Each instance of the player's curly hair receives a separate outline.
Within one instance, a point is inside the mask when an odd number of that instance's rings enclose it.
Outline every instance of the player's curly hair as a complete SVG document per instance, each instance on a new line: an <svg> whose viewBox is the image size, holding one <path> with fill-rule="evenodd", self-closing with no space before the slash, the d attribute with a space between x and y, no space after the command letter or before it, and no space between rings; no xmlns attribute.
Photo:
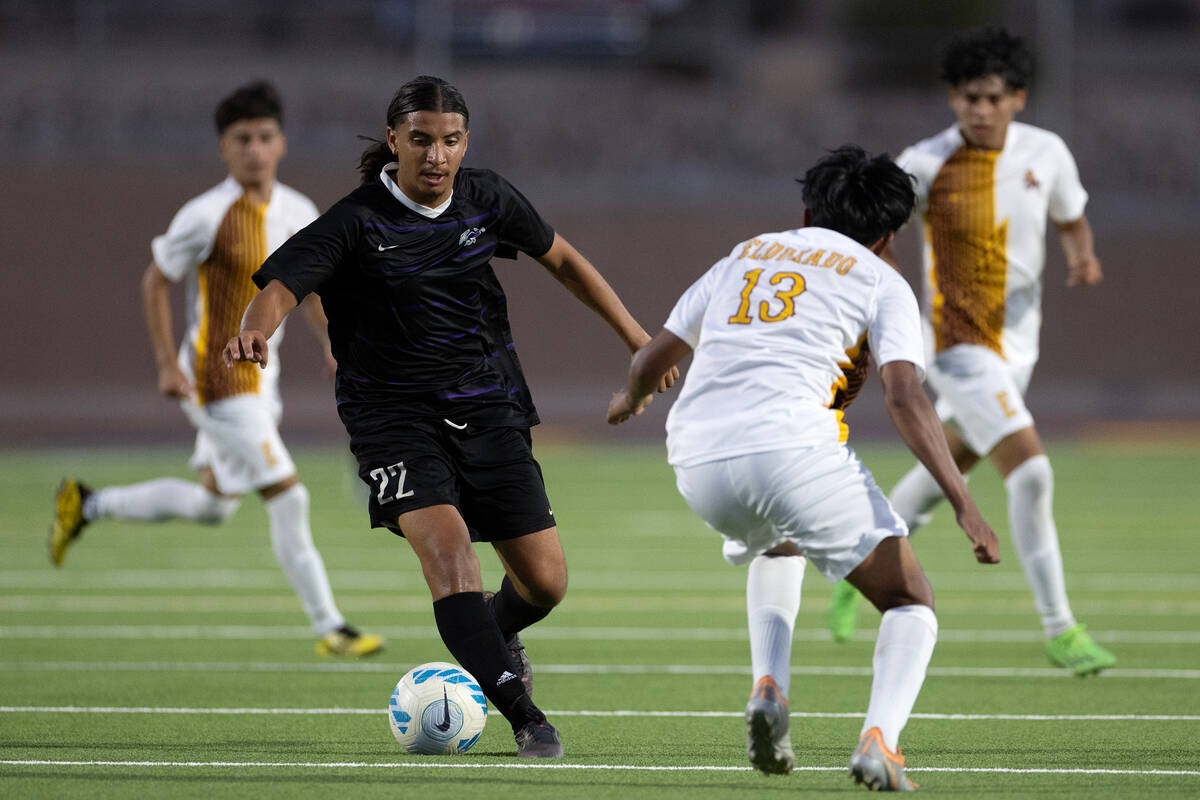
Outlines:
<svg viewBox="0 0 1200 800"><path fill-rule="evenodd" d="M398 128L406 114L421 111L430 111L442 113L458 113L463 117L464 127L469 129L469 112L463 96L456 87L441 78L423 75L406 82L396 93L389 104L386 117L386 125L394 129ZM363 184L372 181L386 165L397 159L384 142L370 137L358 137L372 143L364 150L360 159L359 169Z"/></svg>
<svg viewBox="0 0 1200 800"><path fill-rule="evenodd" d="M867 247L901 228L912 214L916 199L911 176L906 173L885 153L872 156L855 144L846 144L832 151L808 170L799 182L803 184L803 201L810 214L809 224L835 230Z"/></svg>
<svg viewBox="0 0 1200 800"><path fill-rule="evenodd" d="M283 127L283 105L276 88L267 81L259 80L238 88L231 94L220 101L214 112L214 121L218 134L222 134L231 125L241 120L267 118L274 119Z"/></svg>
<svg viewBox="0 0 1200 800"><path fill-rule="evenodd" d="M1033 57L1024 40L1000 27L990 26L968 32L952 40L943 52L940 77L952 87L974 79L991 75L1000 75L1010 89L1026 89L1033 70Z"/></svg>

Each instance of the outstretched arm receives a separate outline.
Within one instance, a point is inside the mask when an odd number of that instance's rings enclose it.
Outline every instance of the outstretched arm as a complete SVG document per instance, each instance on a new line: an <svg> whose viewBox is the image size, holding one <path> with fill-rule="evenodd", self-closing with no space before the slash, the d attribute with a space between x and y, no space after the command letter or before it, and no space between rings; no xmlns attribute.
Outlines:
<svg viewBox="0 0 1200 800"><path fill-rule="evenodd" d="M907 361L892 361L883 365L880 371L885 403L894 425L909 448L935 479L955 511L957 521L971 542L977 560L981 563L998 563L999 549L996 535L980 514L962 476L954 462L945 439L941 423L922 387L914 365Z"/></svg>
<svg viewBox="0 0 1200 800"><path fill-rule="evenodd" d="M1093 234L1086 216L1082 216L1069 223L1055 223L1066 260L1068 269L1067 287L1095 285L1102 281L1103 275L1100 263L1094 252Z"/></svg>
<svg viewBox="0 0 1200 800"><path fill-rule="evenodd" d="M691 352L691 347L676 335L664 329L646 345L638 350L632 358L626 388L613 394L606 417L609 424L619 424L641 413L652 401L655 388L661 385L665 375L678 375L678 363Z"/></svg>
<svg viewBox="0 0 1200 800"><path fill-rule="evenodd" d="M315 294L309 294L300 304L300 309L306 323L321 347L324 360L323 375L329 379L335 376L338 364L332 354L328 331L328 319L325 313L319 296Z"/></svg>
<svg viewBox="0 0 1200 800"><path fill-rule="evenodd" d="M183 398L191 395L192 389L191 383L178 365L169 293L170 281L159 268L156 262L152 262L145 271L141 280L141 293L144 316L157 370L158 391L166 397Z"/></svg>
<svg viewBox="0 0 1200 800"><path fill-rule="evenodd" d="M249 361L258 363L264 369L269 361L268 340L274 333L288 313L297 306L297 299L285 285L277 280L273 280L252 299L244 314L239 334L229 340L223 351L222 356L227 367L238 361Z"/></svg>
<svg viewBox="0 0 1200 800"><path fill-rule="evenodd" d="M627 310L615 292L595 267L564 238L556 234L551 248L542 256L537 259L550 273L582 302L594 311L612 327L630 351L635 352L652 339ZM658 391L664 391L672 385L678 377L678 369L671 369L661 375Z"/></svg>

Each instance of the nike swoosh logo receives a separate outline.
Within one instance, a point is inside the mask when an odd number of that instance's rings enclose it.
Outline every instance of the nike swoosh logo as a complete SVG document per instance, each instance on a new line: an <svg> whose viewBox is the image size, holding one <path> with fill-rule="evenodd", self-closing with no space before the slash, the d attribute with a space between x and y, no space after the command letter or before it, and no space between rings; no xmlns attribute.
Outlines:
<svg viewBox="0 0 1200 800"><path fill-rule="evenodd" d="M448 731L450 727L451 723L448 700L445 687L443 688L444 698L443 718L441 722L434 724L436 729L442 732Z"/></svg>
<svg viewBox="0 0 1200 800"><path fill-rule="evenodd" d="M443 421L448 425L458 430L465 430L469 425L466 423L460 425L453 422L448 419L443 418Z"/></svg>
<svg viewBox="0 0 1200 800"><path fill-rule="evenodd" d="M381 252L388 250L393 249L400 246L399 244L390 245L385 247L381 242L378 246L378 251Z"/></svg>

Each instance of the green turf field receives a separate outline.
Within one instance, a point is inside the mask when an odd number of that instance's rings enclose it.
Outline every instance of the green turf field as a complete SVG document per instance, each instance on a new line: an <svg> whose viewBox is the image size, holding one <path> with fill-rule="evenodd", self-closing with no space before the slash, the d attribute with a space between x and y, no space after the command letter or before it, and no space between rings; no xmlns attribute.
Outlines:
<svg viewBox="0 0 1200 800"><path fill-rule="evenodd" d="M535 698L559 728L568 756L560 763L518 763L508 726L496 714L473 752L457 758L409 756L397 749L384 713L394 682L415 663L450 659L437 636L417 562L401 539L368 528L345 456L339 449L299 451L296 458L313 498L313 527L342 610L352 622L389 637L385 654L356 664L317 658L306 622L272 555L261 502L250 497L227 526L98 524L88 529L61 569L50 567L43 547L53 488L66 470L97 484L129 482L163 474L186 476L186 450L5 453L0 472L0 797L421 797L460 798L726 797L749 789L766 795L860 793L844 774L867 701L876 612L867 612L855 641L835 646L823 627L830 590L810 567L796 634L791 702L797 769L791 776L765 778L746 767L741 713L750 687L743 601L745 569L725 566L717 538L693 517L676 494L660 448L538 447L571 568L571 589L561 609L524 636L535 668ZM1184 446L1059 444L1050 449L1057 480L1056 513L1075 613L1120 662L1103 677L1081 680L1048 666L1026 582L1009 547L1001 482L986 468L970 484L1001 537L1003 564L982 568L945 512L914 541L937 593L941 634L925 687L902 739L912 776L929 795L1022 798L1200 797L1200 449ZM863 447L859 452L887 488L910 463L901 450ZM486 584L500 583L495 557L481 548Z"/></svg>

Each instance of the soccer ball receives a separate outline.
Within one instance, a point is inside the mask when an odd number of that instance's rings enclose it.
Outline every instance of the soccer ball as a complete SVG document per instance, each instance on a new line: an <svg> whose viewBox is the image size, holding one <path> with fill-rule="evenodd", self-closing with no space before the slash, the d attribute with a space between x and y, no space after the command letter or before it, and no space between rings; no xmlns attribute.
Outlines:
<svg viewBox="0 0 1200 800"><path fill-rule="evenodd" d="M455 664L444 662L429 662L413 668L395 685L389 704L389 721L392 732L398 742L410 753L427 754L458 754L467 752L479 739L487 720L487 704L481 688L472 676Z"/></svg>

